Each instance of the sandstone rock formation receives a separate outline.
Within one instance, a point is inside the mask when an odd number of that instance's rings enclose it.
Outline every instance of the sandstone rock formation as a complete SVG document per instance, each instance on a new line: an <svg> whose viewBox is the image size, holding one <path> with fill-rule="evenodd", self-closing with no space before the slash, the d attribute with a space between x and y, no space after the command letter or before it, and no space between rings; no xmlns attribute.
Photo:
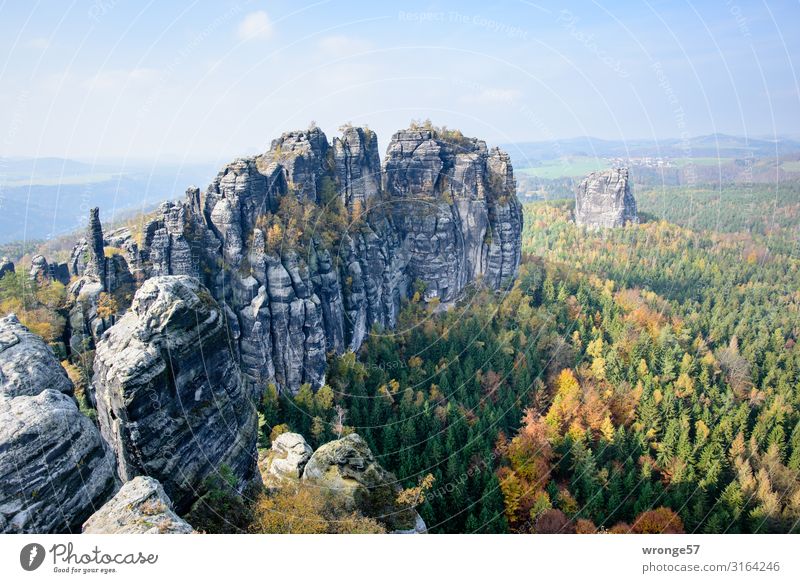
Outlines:
<svg viewBox="0 0 800 583"><path fill-rule="evenodd" d="M303 474L304 467L311 457L313 450L301 434L288 432L280 435L274 440L270 449L259 462L259 467L264 485L269 489L278 488L292 481L299 481Z"/></svg>
<svg viewBox="0 0 800 583"><path fill-rule="evenodd" d="M3 256L0 260L0 280L7 273L15 273L15 266L13 262L8 259L8 257Z"/></svg>
<svg viewBox="0 0 800 583"><path fill-rule="evenodd" d="M114 470L114 458L93 423L79 411L75 401L69 396L57 390L41 387L39 394L24 394L14 397L0 394L0 533L41 533L80 532L81 524L114 493L117 486Z"/></svg>
<svg viewBox="0 0 800 583"><path fill-rule="evenodd" d="M623 226L627 223L638 223L637 206L630 187L628 168L615 168L589 174L579 185L576 192L575 219L576 224L592 227L603 227L610 228Z"/></svg>
<svg viewBox="0 0 800 583"><path fill-rule="evenodd" d="M456 299L468 283L484 278L493 289L511 281L516 275L520 258L520 235L522 223L522 210L515 194L516 188L509 156L498 149L487 150L485 142L456 133L442 135L431 129L412 129L397 132L390 142L385 163L385 184L391 203L393 219L409 252L408 276L424 282L426 298L438 298L445 303Z"/></svg>
<svg viewBox="0 0 800 583"><path fill-rule="evenodd" d="M31 267L29 273L30 279L42 283L48 283L52 281L57 281L65 285L69 282L69 272L66 264L53 263L49 263L43 255L37 254L31 260Z"/></svg>
<svg viewBox="0 0 800 583"><path fill-rule="evenodd" d="M139 475L149 475L159 480L179 511L184 511L203 493L207 478L227 465L243 487L257 477L256 457L257 416L252 400L244 393L237 364L230 347L225 312L197 280L188 276L159 276L147 280L137 292L129 311L103 335L96 348L93 382L101 431L116 453L120 478L125 482Z"/></svg>
<svg viewBox="0 0 800 583"><path fill-rule="evenodd" d="M400 506L397 502L397 496L401 488L395 476L383 468L376 460L366 442L358 434L351 434L341 439L324 444L317 449L305 465L302 480L320 489L320 494L332 496L347 509L360 511L364 515L375 519L385 525L388 531L397 533L426 532L424 521L414 509Z"/></svg>
<svg viewBox="0 0 800 583"><path fill-rule="evenodd" d="M14 313L0 319L0 396L15 397L23 395L32 396L37 395L46 389L57 391L71 396L73 392L73 384L51 350L44 341L21 324Z"/></svg>
<svg viewBox="0 0 800 583"><path fill-rule="evenodd" d="M124 484L113 498L107 502L83 524L83 533L94 534L188 534L193 532L193 528L173 511L171 502L160 483L152 477L139 476Z"/></svg>
<svg viewBox="0 0 800 583"><path fill-rule="evenodd" d="M123 311L133 294L135 279L123 254L113 253L107 258L105 251L106 242L104 238L98 208L91 208L85 237L79 240L73 249L69 263L69 272L75 279L68 288L70 347L72 352L79 353L92 348L103 332L114 323L116 313L106 313L108 309L100 310L101 294L107 294L117 306L119 311ZM124 244L118 240L112 240L109 246L113 248L121 248Z"/></svg>
<svg viewBox="0 0 800 583"><path fill-rule="evenodd" d="M416 281L424 286L426 299L456 300L468 284L480 280L496 290L515 277L520 259L521 208L515 196L514 178L508 155L498 149L488 150L484 142L432 129L400 131L393 137L382 172L375 133L365 128L348 127L330 144L319 127L306 130L285 133L262 155L234 160L221 171L204 192L195 187L188 188L184 202L165 202L135 237L122 230L113 246L121 248L128 270L139 281L162 275L190 275L201 280L221 306L231 332L230 340L249 390L255 397L268 382L292 394L305 382L316 388L325 383L326 353L359 349L372 326L395 327L402 299L411 295ZM88 269L79 258L99 255L96 223L90 220L90 232L73 252L73 273ZM95 339L102 326L93 326L91 308L73 323ZM96 283L81 284L95 295ZM72 295L82 293L76 283Z"/></svg>

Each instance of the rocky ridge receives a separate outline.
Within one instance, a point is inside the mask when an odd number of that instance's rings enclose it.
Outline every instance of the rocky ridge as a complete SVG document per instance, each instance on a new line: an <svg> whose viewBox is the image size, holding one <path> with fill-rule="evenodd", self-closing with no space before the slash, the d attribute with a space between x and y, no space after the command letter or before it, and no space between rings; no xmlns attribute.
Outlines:
<svg viewBox="0 0 800 583"><path fill-rule="evenodd" d="M481 281L496 290L513 281L519 266L522 211L516 196L513 172L508 155L498 149L489 150L483 141L432 129L408 129L394 134L382 168L375 133L365 128L347 127L331 144L320 128L285 133L262 155L237 159L223 168L205 191L191 186L182 202L167 202L133 234L130 229L114 232L113 246L119 250L120 269L138 282L161 275L189 275L200 280L220 304L230 330L231 343L248 387L255 395L269 382L292 394L305 382L316 388L325 383L326 353L358 350L372 327L395 328L402 299L423 288L425 300L455 301L468 285ZM97 321L96 296L114 289L97 274L103 265L92 266L91 257L100 257L99 223L92 214L88 236L75 248L71 268L80 279L70 290L78 305L82 293L87 308L70 320L95 341L107 323Z"/></svg>

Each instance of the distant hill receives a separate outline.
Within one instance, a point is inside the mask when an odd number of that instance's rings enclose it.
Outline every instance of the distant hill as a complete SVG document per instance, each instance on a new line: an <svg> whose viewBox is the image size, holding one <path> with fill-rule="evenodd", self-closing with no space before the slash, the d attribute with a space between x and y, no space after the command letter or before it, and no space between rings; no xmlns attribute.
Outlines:
<svg viewBox="0 0 800 583"><path fill-rule="evenodd" d="M188 185L195 184L204 187L216 173L218 164L162 164L154 166L142 163L131 165L109 163L95 164L60 158L38 158L34 159L6 159L0 171L0 243L36 239L51 239L83 227L90 207L101 205L109 221L134 211L148 211L162 201L180 197Z"/></svg>
<svg viewBox="0 0 800 583"><path fill-rule="evenodd" d="M501 146L512 156L516 166L525 167L537 162L572 156L598 157L602 158L658 156L676 158L706 158L710 157L729 158L755 158L780 157L800 152L800 141L786 138L774 140L751 138L721 134L692 137L686 142L676 137L662 140L607 140L590 137L581 137L557 140L509 143Z"/></svg>

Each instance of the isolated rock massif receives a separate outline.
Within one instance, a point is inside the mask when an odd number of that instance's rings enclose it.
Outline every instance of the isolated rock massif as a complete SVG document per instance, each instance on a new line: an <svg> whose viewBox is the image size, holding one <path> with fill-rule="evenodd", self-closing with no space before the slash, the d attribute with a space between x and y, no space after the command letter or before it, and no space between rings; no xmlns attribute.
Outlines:
<svg viewBox="0 0 800 583"><path fill-rule="evenodd" d="M23 533L80 532L81 523L115 491L117 486L113 454L90 419L81 413L73 397L73 386L65 372L43 340L28 331L14 315L0 319L0 532Z"/></svg>
<svg viewBox="0 0 800 583"><path fill-rule="evenodd" d="M372 327L394 328L402 299L423 288L425 300L455 301L468 285L480 281L497 290L511 283L519 268L522 215L508 154L459 133L415 128L395 133L381 169L377 136L367 128L347 127L331 144L319 127L306 130L285 133L262 155L234 160L223 169L204 192L191 186L182 202L167 202L135 231L122 229L104 241L116 247L135 281L163 275L189 275L201 281L219 303L230 331L230 340L247 386L256 395L268 382L292 394L305 382L316 388L325 383L326 353L358 350ZM95 228L77 248L70 266L74 274L85 278L91 264L80 257L99 254ZM96 320L96 308L73 318L76 329ZM89 272L89 289L96 296L101 285L108 293L109 285ZM86 333L96 338L99 325Z"/></svg>
<svg viewBox="0 0 800 583"><path fill-rule="evenodd" d="M632 193L628 168L615 168L589 174L579 185L576 192L575 218L576 224L595 228L600 227L608 228L621 227L628 223L638 223L637 207L635 199Z"/></svg>
<svg viewBox="0 0 800 583"><path fill-rule="evenodd" d="M207 479L227 466L243 488L258 476L256 468L257 415L253 401L243 390L237 364L229 345L228 331L222 309L198 280L188 276L159 276L146 281L136 293L129 311L103 335L97 345L93 381L101 434L115 450L119 476L124 482L145 474L159 480L179 511L185 511L203 492Z"/></svg>

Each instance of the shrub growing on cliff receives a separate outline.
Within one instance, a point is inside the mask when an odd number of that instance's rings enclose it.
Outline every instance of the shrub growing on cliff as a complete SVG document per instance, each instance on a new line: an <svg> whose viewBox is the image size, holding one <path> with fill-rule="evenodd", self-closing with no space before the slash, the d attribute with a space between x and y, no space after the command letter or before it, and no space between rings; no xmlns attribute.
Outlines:
<svg viewBox="0 0 800 583"><path fill-rule="evenodd" d="M293 487L285 487L273 495L263 494L255 502L253 519L248 532L263 534L370 534L386 533L385 529L376 521L357 512L347 510L332 497L321 495L319 489L300 483Z"/></svg>
<svg viewBox="0 0 800 583"><path fill-rule="evenodd" d="M7 273L0 281L0 314L16 313L20 321L34 333L42 337L46 342L51 343L58 341L62 336L66 320L58 311L63 307L65 296L65 286L59 282L54 281L36 282L31 280L27 273L20 271Z"/></svg>

